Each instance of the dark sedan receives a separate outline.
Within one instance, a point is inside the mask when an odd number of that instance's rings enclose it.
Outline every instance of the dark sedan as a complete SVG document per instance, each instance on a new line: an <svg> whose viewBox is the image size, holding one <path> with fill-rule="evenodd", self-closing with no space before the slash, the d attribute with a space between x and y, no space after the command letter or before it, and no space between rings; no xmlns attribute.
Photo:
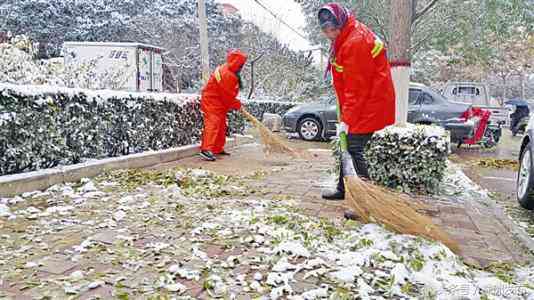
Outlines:
<svg viewBox="0 0 534 300"><path fill-rule="evenodd" d="M412 83L409 90L409 101L408 122L416 124L434 124L445 127L451 132L451 142L458 143L472 134L473 130L473 124L464 122L459 117L471 106L467 104L449 101L425 85ZM289 132L298 133L302 139L309 141L323 139L327 140L336 135L336 128L337 120L336 107L334 103L319 103L317 104L307 104L297 106L287 112L283 117L284 129Z"/></svg>

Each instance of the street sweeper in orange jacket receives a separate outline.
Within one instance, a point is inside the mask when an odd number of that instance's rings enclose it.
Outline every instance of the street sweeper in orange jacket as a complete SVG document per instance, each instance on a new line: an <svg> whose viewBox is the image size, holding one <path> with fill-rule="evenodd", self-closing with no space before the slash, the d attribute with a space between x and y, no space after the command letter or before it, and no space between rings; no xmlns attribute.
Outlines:
<svg viewBox="0 0 534 300"><path fill-rule="evenodd" d="M366 162L363 155L366 145L370 140L374 132L393 124L395 120L395 93L389 64L387 59L385 46L381 39L363 24L357 21L348 9L336 3L331 3L323 6L318 13L319 24L325 36L332 41L328 68L325 75L331 72L340 110L340 122L337 131L346 133L348 140L348 150L352 157L357 174L364 179L369 177ZM322 197L329 200L340 200L344 198L344 188L343 173L340 177L336 190L324 192Z"/></svg>
<svg viewBox="0 0 534 300"><path fill-rule="evenodd" d="M247 55L239 50L231 50L228 54L226 63L217 67L211 76L202 91L201 100L201 108L204 118L204 127L202 135L201 152L200 154L201 158L207 161L216 161L215 155L229 155L224 149L226 140L227 122L227 113L231 110L239 110L241 107L241 102L236 98L242 86L240 76L240 72L247 60Z"/></svg>

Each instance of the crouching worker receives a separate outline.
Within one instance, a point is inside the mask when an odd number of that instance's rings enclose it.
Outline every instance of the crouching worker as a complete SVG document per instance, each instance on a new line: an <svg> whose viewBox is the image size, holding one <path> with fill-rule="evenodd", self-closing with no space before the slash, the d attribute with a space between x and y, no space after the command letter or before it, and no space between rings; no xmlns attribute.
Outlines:
<svg viewBox="0 0 534 300"><path fill-rule="evenodd" d="M242 85L240 76L240 72L247 59L247 55L239 50L231 50L228 54L226 63L217 67L211 76L202 91L201 98L201 109L204 119L204 125L202 137L200 157L204 160L209 161L216 161L215 155L229 155L224 149L226 140L227 124L227 113L231 110L239 110L241 107L241 102L236 98Z"/></svg>

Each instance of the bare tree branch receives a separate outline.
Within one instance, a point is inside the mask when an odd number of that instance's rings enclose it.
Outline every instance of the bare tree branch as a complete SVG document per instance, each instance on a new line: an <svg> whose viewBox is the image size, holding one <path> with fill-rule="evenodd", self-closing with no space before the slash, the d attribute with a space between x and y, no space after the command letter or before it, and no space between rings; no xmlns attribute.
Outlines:
<svg viewBox="0 0 534 300"><path fill-rule="evenodd" d="M412 24L414 20L413 18L417 15L417 10L418 0L412 0Z"/></svg>
<svg viewBox="0 0 534 300"><path fill-rule="evenodd" d="M420 12L418 12L414 15L413 15L412 19L412 23L413 23L418 19L423 16L436 5L439 0L432 0L431 2L427 4L427 6L423 8Z"/></svg>
<svg viewBox="0 0 534 300"><path fill-rule="evenodd" d="M378 26L378 30L384 40L385 43L388 44L388 39L389 39L387 34L386 27L378 16L369 14L365 14L366 17L370 18L375 22L376 22Z"/></svg>
<svg viewBox="0 0 534 300"><path fill-rule="evenodd" d="M426 35L426 36L415 43L412 43L411 47L410 48L410 52L413 54L417 53L423 45L425 43L433 37L435 33L432 32Z"/></svg>

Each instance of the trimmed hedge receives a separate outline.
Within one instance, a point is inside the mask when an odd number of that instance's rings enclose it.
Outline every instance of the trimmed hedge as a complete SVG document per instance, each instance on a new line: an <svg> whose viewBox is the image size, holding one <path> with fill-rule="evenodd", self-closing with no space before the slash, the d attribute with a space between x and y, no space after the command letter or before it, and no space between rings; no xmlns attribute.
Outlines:
<svg viewBox="0 0 534 300"><path fill-rule="evenodd" d="M199 140L202 127L202 118L198 95L135 93L57 88L46 86L24 86L0 84L0 163L0 175L11 174L78 163L84 160L119 156L151 150L158 150L191 144ZM270 102L247 102L246 107L256 117L261 118L265 112L284 113L294 104ZM236 113L230 115L230 127L233 133L243 133L245 126L244 120Z"/></svg>
<svg viewBox="0 0 534 300"><path fill-rule="evenodd" d="M449 145L445 131L441 127L418 125L409 125L405 127L389 127L375 134L366 149L366 158L369 165L369 171L371 179L379 184L405 192L432 193L436 192L445 175Z"/></svg>

